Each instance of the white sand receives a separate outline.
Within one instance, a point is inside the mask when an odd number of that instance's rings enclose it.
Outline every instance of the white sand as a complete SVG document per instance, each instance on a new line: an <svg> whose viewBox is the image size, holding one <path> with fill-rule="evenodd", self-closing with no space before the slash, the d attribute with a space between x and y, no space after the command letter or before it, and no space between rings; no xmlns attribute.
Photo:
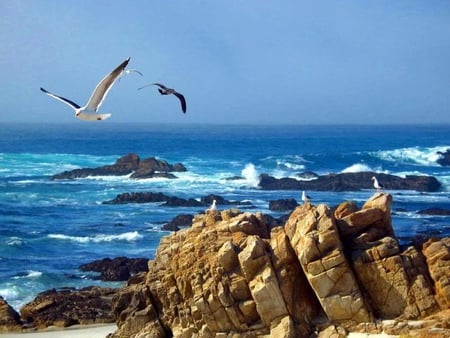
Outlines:
<svg viewBox="0 0 450 338"><path fill-rule="evenodd" d="M0 338L104 338L110 333L114 332L118 327L114 324L100 324L96 325L76 325L63 329L59 328L55 328L44 330L31 332L17 333L10 333L0 334Z"/></svg>

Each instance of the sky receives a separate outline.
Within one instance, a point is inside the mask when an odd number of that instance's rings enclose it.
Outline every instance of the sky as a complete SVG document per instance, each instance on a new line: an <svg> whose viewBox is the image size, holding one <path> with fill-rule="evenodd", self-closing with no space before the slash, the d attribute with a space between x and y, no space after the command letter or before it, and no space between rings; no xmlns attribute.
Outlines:
<svg viewBox="0 0 450 338"><path fill-rule="evenodd" d="M128 69L138 69L144 76L133 73L120 79L110 91L99 112L112 114L110 119L98 123L205 123L250 124L363 124L450 123L450 0L315 1L223 0L135 0L121 1L99 0L0 0L0 122L27 122L62 123L66 122L89 123L75 119L72 108L41 93L40 86L84 106L98 82L124 60L131 57ZM153 85L138 91L138 87L158 81L179 91L187 98L187 113L183 114L176 96L161 96Z"/></svg>

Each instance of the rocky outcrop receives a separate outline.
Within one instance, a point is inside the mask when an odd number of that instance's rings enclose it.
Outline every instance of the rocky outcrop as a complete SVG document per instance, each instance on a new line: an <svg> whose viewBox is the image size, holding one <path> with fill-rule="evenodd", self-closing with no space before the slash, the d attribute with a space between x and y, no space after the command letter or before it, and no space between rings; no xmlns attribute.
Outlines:
<svg viewBox="0 0 450 338"><path fill-rule="evenodd" d="M41 293L31 302L25 305L20 309L21 317L32 326L36 328L45 328L49 326L67 327L76 324L87 324L110 323L115 321L114 315L112 310L111 301L112 296L117 292L117 289L94 287L89 287L80 290L68 289L57 290L53 289Z"/></svg>
<svg viewBox="0 0 450 338"><path fill-rule="evenodd" d="M140 272L144 272L148 271L147 258L137 258L117 257L112 259L110 258L106 258L81 265L79 269L83 271L92 271L100 273L98 279L105 281L127 281L131 276Z"/></svg>
<svg viewBox="0 0 450 338"><path fill-rule="evenodd" d="M190 227L192 224L192 220L193 222L194 215L186 214L182 214L178 215L173 219L169 222L164 224L163 223L162 230L169 231L177 231L182 227Z"/></svg>
<svg viewBox="0 0 450 338"><path fill-rule="evenodd" d="M334 191L354 191L364 189L374 189L371 177L376 176L381 184L388 190L413 190L427 192L438 191L441 185L435 177L431 176L422 176L408 175L404 178L388 174L369 172L360 172L358 173L348 173L321 175L317 179L311 180L298 180L294 178L282 178L278 179L266 174L260 175L260 181L259 186L265 190L297 190Z"/></svg>
<svg viewBox="0 0 450 338"><path fill-rule="evenodd" d="M419 320L421 332L428 333L427 328L439 326L443 337L450 333L450 324L441 311L449 311L450 291L447 271L450 267L449 239L427 241L423 246L402 248L395 237L390 217L392 196L378 192L360 208L348 200L333 210L324 205L305 204L296 208L283 227L270 222L261 214L242 213L236 210L212 211L195 216L191 228L181 230L162 239L154 260L149 262L149 271L140 282L131 283L112 298L118 329L111 337L257 337L307 337L315 330L337 335L352 331L378 333L384 331L392 334L409 333L415 329L408 320Z"/></svg>
<svg viewBox="0 0 450 338"><path fill-rule="evenodd" d="M91 176L122 176L131 174L131 178L139 179L159 177L172 178L176 177L170 172L183 172L187 169L180 163L173 165L164 160L158 160L153 157L141 160L139 156L135 154L128 154L118 159L115 164L94 168L85 168L62 172L51 177L52 180L61 179L68 179L85 178Z"/></svg>

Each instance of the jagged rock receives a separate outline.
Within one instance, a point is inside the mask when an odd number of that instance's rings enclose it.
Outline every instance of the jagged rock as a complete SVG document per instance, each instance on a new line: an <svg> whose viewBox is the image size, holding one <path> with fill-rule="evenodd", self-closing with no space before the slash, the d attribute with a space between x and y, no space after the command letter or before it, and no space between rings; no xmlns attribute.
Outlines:
<svg viewBox="0 0 450 338"><path fill-rule="evenodd" d="M76 324L87 324L110 323L115 321L111 304L111 299L118 289L95 287L89 287L78 290L72 289L64 289L58 291L54 289L40 293L33 301L23 306L20 310L22 318L33 325L37 328L44 328L51 326L67 327Z"/></svg>
<svg viewBox="0 0 450 338"><path fill-rule="evenodd" d="M295 209L298 205L297 201L295 199L291 198L292 199L281 199L269 201L269 210L274 211L291 211Z"/></svg>
<svg viewBox="0 0 450 338"><path fill-rule="evenodd" d="M181 172L186 171L186 168L180 163L173 165L164 160L159 160L152 158L141 160L137 154L128 154L118 159L113 165L107 165L95 168L85 168L62 172L51 177L52 180L61 179L70 179L83 178L91 176L122 176L132 174L130 177L138 179L143 178L162 177L171 178L175 178L175 176L169 172Z"/></svg>
<svg viewBox="0 0 450 338"><path fill-rule="evenodd" d="M438 151L437 153L439 156L437 163L443 166L450 166L450 149L447 149L446 152L442 152Z"/></svg>
<svg viewBox="0 0 450 338"><path fill-rule="evenodd" d="M81 265L79 268L83 271L91 271L100 272L99 280L107 281L127 281L130 277L132 275L140 272L144 272L148 271L148 258L137 258L117 257L113 259L106 258Z"/></svg>
<svg viewBox="0 0 450 338"><path fill-rule="evenodd" d="M182 227L189 227L192 225L192 221L194 216L189 214L181 214L179 215L178 215L173 219L169 222L165 224L162 226L162 230L169 231L177 231Z"/></svg>
<svg viewBox="0 0 450 338"><path fill-rule="evenodd" d="M285 226L286 232L295 251L302 268L324 311L329 319L334 322L346 324L354 324L364 322L370 322L372 318L351 267L345 256L344 249L339 239L339 233L330 209L324 205L314 206L307 204L295 209Z"/></svg>
<svg viewBox="0 0 450 338"><path fill-rule="evenodd" d="M0 296L0 332L15 331L20 331L22 327L22 324L19 313L16 312L7 302L4 298Z"/></svg>
<svg viewBox="0 0 450 338"><path fill-rule="evenodd" d="M450 239L430 241L424 245L423 253L416 247L401 248L395 237L390 217L392 198L389 194L376 193L359 209L351 202L343 203L333 211L325 205L315 206L309 203L298 207L293 211L284 227L264 222L267 218L260 214L243 213L236 210L209 211L194 216L192 226L162 238L154 260L149 262L149 271L145 277L129 284L113 298L118 330L110 337L231 337L238 338L262 336L269 337L308 337L315 331L321 331L318 337L343 337L349 332L408 334L418 328L408 319L415 319L423 333L425 328L438 327L444 338L450 331L450 323L445 314L440 315L438 303L446 312L449 307L449 290L448 271Z"/></svg>
<svg viewBox="0 0 450 338"><path fill-rule="evenodd" d="M386 190L413 190L427 192L437 191L441 185L435 177L431 176L422 176L408 175L404 178L388 174L369 172L360 172L358 173L351 173L329 174L320 176L314 180L299 180L292 178L282 178L278 179L266 174L260 175L260 179L259 186L265 190L290 190L341 191L352 191L364 189L373 189L373 184L371 180L371 176L376 176L380 182L384 185Z"/></svg>
<svg viewBox="0 0 450 338"><path fill-rule="evenodd" d="M128 193L129 192L125 193L119 194L113 199L108 201L103 202L103 204L117 204L138 203L150 203L163 202L167 201L170 197L162 193L144 192L134 192Z"/></svg>

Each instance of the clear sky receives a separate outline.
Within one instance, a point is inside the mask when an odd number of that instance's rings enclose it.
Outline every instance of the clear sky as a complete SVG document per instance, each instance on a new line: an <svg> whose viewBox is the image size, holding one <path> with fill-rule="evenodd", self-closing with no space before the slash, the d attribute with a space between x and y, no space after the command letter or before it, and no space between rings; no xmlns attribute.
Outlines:
<svg viewBox="0 0 450 338"><path fill-rule="evenodd" d="M225 0L142 0L115 1L107 0L0 0L0 122L67 122L75 119L71 108L43 94L39 86L84 105L98 81L126 58L131 57L129 68L139 69L145 77L134 74L124 77L113 87L99 112L112 113L111 119L98 123L147 122L188 123L286 123L290 124L377 123L450 123L450 0L313 1ZM161 82L182 92L187 99L188 113L183 115L175 96L160 96L154 86L138 91L137 87L154 82Z"/></svg>

